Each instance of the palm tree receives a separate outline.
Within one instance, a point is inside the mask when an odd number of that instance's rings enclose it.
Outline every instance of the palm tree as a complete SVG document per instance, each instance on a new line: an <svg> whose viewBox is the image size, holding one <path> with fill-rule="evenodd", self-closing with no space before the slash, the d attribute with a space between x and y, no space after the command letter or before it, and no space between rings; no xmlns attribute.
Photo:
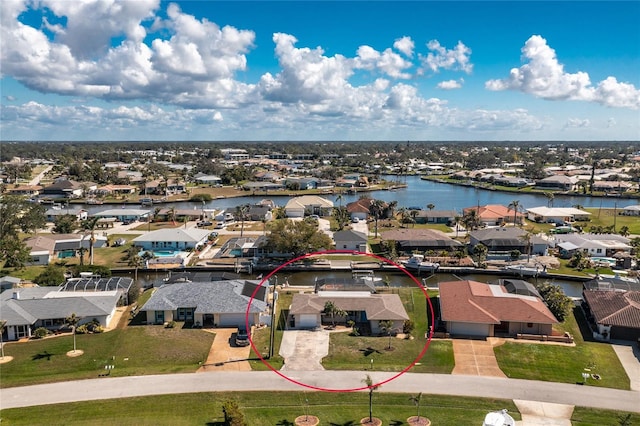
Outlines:
<svg viewBox="0 0 640 426"><path fill-rule="evenodd" d="M98 222L100 218L98 217L92 217L83 221L81 225L82 229L90 232L89 249L90 265L93 265L94 259L94 252L95 234L95 230L97 226Z"/></svg>
<svg viewBox="0 0 640 426"><path fill-rule="evenodd" d="M420 406L422 394L422 391L415 396L411 396L409 399L417 406L417 417L418 423L420 420Z"/></svg>
<svg viewBox="0 0 640 426"><path fill-rule="evenodd" d="M335 328L335 317L338 316L343 316L345 315L345 311L339 308L331 301L327 301L324 306L324 313L329 315L331 316L332 324Z"/></svg>
<svg viewBox="0 0 640 426"><path fill-rule="evenodd" d="M430 203L426 205L427 209L431 210L430 211L434 209L435 208L435 204L431 203Z"/></svg>
<svg viewBox="0 0 640 426"><path fill-rule="evenodd" d="M531 232L534 228L530 228L525 234L520 237L521 241L525 242L526 246L527 260L527 262L529 262L531 254L531 244L532 238L533 236Z"/></svg>
<svg viewBox="0 0 640 426"><path fill-rule="evenodd" d="M513 209L514 211L514 218L513 223L515 227L517 223L517 218L518 210L520 206L520 204L519 200L514 200L508 205L508 209Z"/></svg>
<svg viewBox="0 0 640 426"><path fill-rule="evenodd" d="M480 219L478 215L478 211L475 209L471 209L463 216L462 221L463 224L468 231L472 231L476 229L480 226Z"/></svg>
<svg viewBox="0 0 640 426"><path fill-rule="evenodd" d="M455 227L456 234L456 238L458 237L459 227L460 222L461 224L462 219L463 218L457 215L454 218L453 222Z"/></svg>
<svg viewBox="0 0 640 426"><path fill-rule="evenodd" d="M79 317L74 313L73 312L70 316L65 319L65 325L67 325L71 327L73 332L73 352L76 352L76 327L81 318Z"/></svg>
<svg viewBox="0 0 640 426"><path fill-rule="evenodd" d="M248 205L244 204L246 205L236 206L235 217L236 215L236 221L238 218L241 222L241 232L240 237L244 236L243 235L245 218L249 209Z"/></svg>
<svg viewBox="0 0 640 426"><path fill-rule="evenodd" d="M174 226L176 225L176 210L175 206L171 206L167 212L167 217L171 219Z"/></svg>
<svg viewBox="0 0 640 426"><path fill-rule="evenodd" d="M372 201L369 209L374 218L375 224L374 238L378 238L378 221L382 214L385 206L385 202L377 199Z"/></svg>
<svg viewBox="0 0 640 426"><path fill-rule="evenodd" d="M369 422L371 423L373 422L372 409L372 402L373 392L379 388L379 385L374 385L373 381L369 375L367 374L363 382L369 390Z"/></svg>
<svg viewBox="0 0 640 426"><path fill-rule="evenodd" d="M342 201L344 200L344 197L342 193L339 193L336 198L336 201L339 202L339 206L341 209L342 205Z"/></svg>
<svg viewBox="0 0 640 426"><path fill-rule="evenodd" d="M6 326L7 321L5 320L0 320L0 345L1 357L0 359L4 359L4 351L3 336L4 330Z"/></svg>
<svg viewBox="0 0 640 426"><path fill-rule="evenodd" d="M128 266L134 267L134 280L137 281L138 277L138 269L145 264L145 260L140 256L138 250L136 246L132 246L127 253L127 262Z"/></svg>
<svg viewBox="0 0 640 426"><path fill-rule="evenodd" d="M550 191L546 191L543 193L546 198L547 198L548 202L548 207L553 207L553 201L555 197L554 193Z"/></svg>
<svg viewBox="0 0 640 426"><path fill-rule="evenodd" d="M380 320L379 325L383 333L387 334L389 339L388 341L388 345L387 349L391 351L391 339L393 328L393 322L389 320L384 320L386 321L381 321Z"/></svg>
<svg viewBox="0 0 640 426"><path fill-rule="evenodd" d="M411 209L410 214L412 221L414 227L415 227L416 221L416 217L417 217L419 212L416 210L412 210Z"/></svg>

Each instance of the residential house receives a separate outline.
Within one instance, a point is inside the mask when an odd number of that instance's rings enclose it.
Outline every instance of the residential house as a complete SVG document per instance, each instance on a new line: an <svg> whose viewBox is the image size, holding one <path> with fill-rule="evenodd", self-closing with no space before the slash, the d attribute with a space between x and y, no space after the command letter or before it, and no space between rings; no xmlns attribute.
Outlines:
<svg viewBox="0 0 640 426"><path fill-rule="evenodd" d="M553 175L543 179L536 181L535 186L539 188L549 189L552 190L571 191L575 189L578 182L578 179L574 176L557 175Z"/></svg>
<svg viewBox="0 0 640 426"><path fill-rule="evenodd" d="M261 285L259 280L225 280L209 282L180 282L172 284L166 284L156 289L150 298L140 310L146 313L148 324L161 324L172 321L183 321L202 326L227 327L237 327L246 325L247 317L250 326L268 321L267 308L268 280Z"/></svg>
<svg viewBox="0 0 640 426"><path fill-rule="evenodd" d="M127 195L136 193L137 189L135 186L129 185L119 185L111 184L100 187L95 191L96 195L111 196L123 195Z"/></svg>
<svg viewBox="0 0 640 426"><path fill-rule="evenodd" d="M470 211L475 210L478 218L483 225L488 226L498 226L507 223L514 223L514 219L516 224L522 224L525 216L520 212L515 211L502 205L486 205L484 206L470 207L463 209L463 215L467 215Z"/></svg>
<svg viewBox="0 0 640 426"><path fill-rule="evenodd" d="M375 294L365 291L322 291L317 293L309 294L295 293L289 311L290 318L288 322L293 329L314 329L335 320L336 323L345 324L351 320L355 322L357 327L364 333L368 330L374 335L382 332L381 322L392 321L392 329L396 332L402 332L404 321L409 320L409 317L398 294ZM326 302L332 302L337 308L346 312L345 316L332 318L324 312Z"/></svg>
<svg viewBox="0 0 640 426"><path fill-rule="evenodd" d="M126 208L122 209L109 209L94 213L93 216L103 218L114 218L118 221L123 222L142 221L146 221L150 214L150 210L138 209L131 209Z"/></svg>
<svg viewBox="0 0 640 426"><path fill-rule="evenodd" d="M634 185L629 182L621 181L596 181L593 185L593 191L599 191L609 193L616 193L621 194L626 192L632 189Z"/></svg>
<svg viewBox="0 0 640 426"><path fill-rule="evenodd" d="M122 295L118 290L105 291L77 292L61 291L61 287L40 287L36 286L6 291L0 294L0 320L6 321L6 329L3 337L7 340L17 340L31 337L36 328L44 327L52 331L57 331L65 327L65 318L75 313L80 319L79 325L95 320L103 327L108 327L115 314Z"/></svg>
<svg viewBox="0 0 640 426"><path fill-rule="evenodd" d="M270 191L282 190L286 187L281 183L275 183L267 181L262 182L248 182L242 185L243 190L255 192L256 191L263 191L267 192Z"/></svg>
<svg viewBox="0 0 640 426"><path fill-rule="evenodd" d="M43 189L43 187L39 185L19 185L8 189L7 192L10 195L19 195L33 197L39 195Z"/></svg>
<svg viewBox="0 0 640 426"><path fill-rule="evenodd" d="M615 234L556 234L555 239L560 250L560 256L564 258L570 258L576 251L580 250L591 256L600 257L610 257L619 252L630 253L631 249L630 242L628 238Z"/></svg>
<svg viewBox="0 0 640 426"><path fill-rule="evenodd" d="M521 294L513 291L518 285L511 286L511 292L507 286L498 284L488 284L467 280L466 281L439 282L439 297L441 316L441 320L446 323L446 330L452 335L482 337L505 336L514 336L518 334L529 334L552 335L552 326L558 322L543 301L535 293Z"/></svg>
<svg viewBox="0 0 640 426"><path fill-rule="evenodd" d="M347 204L346 207L347 211L350 215L351 219L367 220L370 213L370 209L373 199L368 197L364 198L361 198L356 201Z"/></svg>
<svg viewBox="0 0 640 426"><path fill-rule="evenodd" d="M218 176L214 175L210 175L200 174L195 176L195 180L197 183L211 185L209 186L221 185L222 183L222 179Z"/></svg>
<svg viewBox="0 0 640 426"><path fill-rule="evenodd" d="M306 195L290 199L285 206L285 213L288 218L298 218L307 215L330 216L334 206L333 202L322 197L314 195Z"/></svg>
<svg viewBox="0 0 640 426"><path fill-rule="evenodd" d="M42 189L42 195L46 197L57 198L79 198L84 195L84 191L83 184L72 180L61 179L50 185L46 186Z"/></svg>
<svg viewBox="0 0 640 426"><path fill-rule="evenodd" d="M583 210L576 208L553 208L541 206L542 207L537 207L526 209L527 217L529 220L541 223L553 223L561 225L567 223L571 223L577 221L588 221L591 214Z"/></svg>
<svg viewBox="0 0 640 426"><path fill-rule="evenodd" d="M126 182L130 184L138 183L143 182L144 178L143 177L142 172L133 170L121 170L117 172L117 177L120 182Z"/></svg>
<svg viewBox="0 0 640 426"><path fill-rule="evenodd" d="M416 223L423 224L423 223L436 224L444 224L452 226L455 222L455 218L459 216L457 212L453 210L419 210L416 215L415 218Z"/></svg>
<svg viewBox="0 0 640 426"><path fill-rule="evenodd" d="M88 217L88 211L80 208L70 208L52 208L45 211L46 222L55 222L56 219L62 216L69 215L75 216L76 220L79 221L86 220Z"/></svg>
<svg viewBox="0 0 640 426"><path fill-rule="evenodd" d="M272 218L272 210L270 206L257 204L255 205L250 205L247 213L247 217L252 221L270 221Z"/></svg>
<svg viewBox="0 0 640 426"><path fill-rule="evenodd" d="M181 251L188 250L192 250L201 245L205 245L211 232L205 229L189 228L185 229L181 228L173 228L161 229L144 234L137 237L132 240L136 245L147 251L172 250Z"/></svg>
<svg viewBox="0 0 640 426"><path fill-rule="evenodd" d="M640 339L640 291L617 291L583 290L583 307L586 313L588 321L595 326L594 337L603 340L617 339L630 341L637 343Z"/></svg>
<svg viewBox="0 0 640 426"><path fill-rule="evenodd" d="M367 246L368 236L364 233L352 230L348 229L350 230L345 230L334 232L333 237L335 244L337 250L350 250L362 252L367 252Z"/></svg>
<svg viewBox="0 0 640 426"><path fill-rule="evenodd" d="M451 238L439 230L428 229L401 228L389 231L382 232L380 236L383 241L395 241L401 251L410 252L415 250L426 251L431 250L440 251L445 250L450 251L462 247L462 243Z"/></svg>
<svg viewBox="0 0 640 426"><path fill-rule="evenodd" d="M34 265L47 264L54 258L62 259L76 256L77 252L81 249L88 250L90 246L91 234L42 234L28 239L24 242L30 250L31 259L29 263ZM102 235L94 234L93 248L101 248L107 246L107 237Z"/></svg>
<svg viewBox="0 0 640 426"><path fill-rule="evenodd" d="M620 213L621 215L630 216L640 216L640 205L628 205L630 206L623 207L621 212Z"/></svg>
<svg viewBox="0 0 640 426"><path fill-rule="evenodd" d="M542 255L546 255L548 248L548 244L546 240L534 235L530 236L530 241L527 241L527 231L516 227L500 227L496 228L488 228L469 232L470 239L469 246L472 251L477 244L482 244L488 248L489 255L509 255L510 251L517 250L523 254Z"/></svg>

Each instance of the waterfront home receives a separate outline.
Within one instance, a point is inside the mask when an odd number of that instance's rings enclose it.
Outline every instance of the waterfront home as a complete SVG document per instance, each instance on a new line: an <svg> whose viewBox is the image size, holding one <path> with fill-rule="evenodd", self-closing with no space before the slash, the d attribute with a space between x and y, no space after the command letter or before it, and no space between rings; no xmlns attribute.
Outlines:
<svg viewBox="0 0 640 426"><path fill-rule="evenodd" d="M261 286L259 280L225 280L208 282L179 282L171 284L165 284L155 290L150 298L140 310L146 313L147 324L160 324L173 321L184 321L198 326L209 327L236 327L245 326L247 309L249 325L256 325L268 321L267 302L269 281L265 281Z"/></svg>
<svg viewBox="0 0 640 426"><path fill-rule="evenodd" d="M95 192L97 196L98 195L108 196L127 195L136 193L137 189L135 186L129 185L120 185L110 184L98 188Z"/></svg>
<svg viewBox="0 0 640 426"><path fill-rule="evenodd" d="M198 246L206 244L210 234L209 230L193 228L168 228L149 232L137 237L132 240L136 246L140 246L144 250L150 251L163 250L175 250L177 251L192 250Z"/></svg>
<svg viewBox="0 0 640 426"><path fill-rule="evenodd" d="M149 210L139 209L129 209L126 208L122 209L109 209L98 212L93 214L94 217L107 218L114 218L118 221L122 222L126 222L146 220L149 216L150 212Z"/></svg>
<svg viewBox="0 0 640 426"><path fill-rule="evenodd" d="M354 321L359 330L365 333L369 332L375 335L383 332L380 322L391 321L393 332L402 332L404 321L409 320L409 317L398 294L373 294L367 291L320 291L318 293L310 294L295 293L289 311L290 318L288 322L291 328L300 329L314 329L325 324L330 324L334 322L345 325L349 320ZM346 315L333 318L324 311L326 302L331 302L339 309L344 311Z"/></svg>
<svg viewBox="0 0 640 426"><path fill-rule="evenodd" d="M621 194L630 190L635 186L632 183L623 181L596 181L593 185L593 191L599 191L609 193L614 193Z"/></svg>
<svg viewBox="0 0 640 426"><path fill-rule="evenodd" d="M623 207L621 212L620 213L621 215L630 216L640 216L640 205L628 205L630 206Z"/></svg>
<svg viewBox="0 0 640 426"><path fill-rule="evenodd" d="M361 198L356 201L347 204L346 207L347 211L350 215L350 219L367 220L370 213L370 209L373 199L368 197L364 197L366 198Z"/></svg>
<svg viewBox="0 0 640 426"><path fill-rule="evenodd" d="M535 186L539 188L546 189L554 190L569 191L574 190L578 182L577 177L573 176L557 175L553 175L535 182Z"/></svg>
<svg viewBox="0 0 640 426"><path fill-rule="evenodd" d="M83 184L76 181L63 179L59 179L54 183L50 185L46 186L42 189L42 195L46 197L61 198L81 198L84 194Z"/></svg>
<svg viewBox="0 0 640 426"><path fill-rule="evenodd" d="M451 226L454 224L455 220L459 215L456 211L452 210L419 210L416 215L414 219L416 223L421 224L427 223L432 224L445 224Z"/></svg>
<svg viewBox="0 0 640 426"><path fill-rule="evenodd" d="M7 189L7 193L10 195L15 195L28 196L33 197L39 195L43 188L42 186L38 185L20 185L12 188Z"/></svg>
<svg viewBox="0 0 640 426"><path fill-rule="evenodd" d="M71 215L75 217L77 221L85 220L88 216L88 212L86 210L79 208L52 208L45 211L46 222L55 222L57 218L67 215Z"/></svg>
<svg viewBox="0 0 640 426"><path fill-rule="evenodd" d="M583 290L583 307L586 313L587 318L593 329L593 334L595 338L602 340L607 340L615 339L631 341L637 343L640 339L640 291L614 291L592 290Z"/></svg>
<svg viewBox="0 0 640 426"><path fill-rule="evenodd" d="M51 259L57 258L62 259L76 256L78 250L83 249L88 250L90 246L91 234L42 234L28 239L24 242L30 250L31 259L29 263L35 265L44 264L48 264ZM107 247L107 237L100 235L94 234L94 241L93 246L95 248Z"/></svg>
<svg viewBox="0 0 640 426"><path fill-rule="evenodd" d="M429 229L400 228L398 229L382 232L380 236L383 241L395 241L400 250L409 253L415 250L425 251L432 250L440 252L444 250L449 251L463 247L462 243L451 238L442 232L437 230Z"/></svg>
<svg viewBox="0 0 640 426"><path fill-rule="evenodd" d="M523 254L546 255L548 248L548 242L542 238L532 235L527 242L527 231L516 227L500 227L498 228L490 228L473 231L469 233L470 238L469 245L471 252L477 244L482 244L488 248L488 253L489 257L494 257L499 255L508 256L511 251L516 250Z"/></svg>
<svg viewBox="0 0 640 426"><path fill-rule="evenodd" d="M36 286L6 291L0 295L0 320L6 321L6 328L5 335L7 340L16 340L32 337L34 330L42 326L53 332L65 329L65 319L74 313L80 318L79 325L95 320L103 327L107 327L113 318L123 293L117 290L103 291L63 291L61 287L40 287Z"/></svg>
<svg viewBox="0 0 640 426"><path fill-rule="evenodd" d="M517 284L510 287L499 284L488 284L467 280L466 281L439 282L439 296L441 319L446 325L446 330L452 335L482 337L505 336L515 336L519 334L552 335L552 326L558 322L541 298L531 292L523 294L516 291Z"/></svg>
<svg viewBox="0 0 640 426"><path fill-rule="evenodd" d="M299 218L307 215L330 216L334 205L332 201L322 197L314 195L307 195L290 199L284 207L286 216L290 218Z"/></svg>
<svg viewBox="0 0 640 426"><path fill-rule="evenodd" d="M626 253L630 253L631 249L630 242L628 238L615 234L588 234L556 234L555 239L560 250L560 256L564 258L569 258L577 251L582 251L593 257L610 257L619 252Z"/></svg>
<svg viewBox="0 0 640 426"><path fill-rule="evenodd" d="M362 252L367 252L367 244L368 238L366 234L364 233L352 230L348 229L350 230L345 230L334 232L333 237L335 244L336 250L350 250Z"/></svg>
<svg viewBox="0 0 640 426"><path fill-rule="evenodd" d="M219 176L215 175L208 175L199 173L195 177L195 181L200 184L206 184L212 186L218 185L222 184L222 180Z"/></svg>
<svg viewBox="0 0 640 426"><path fill-rule="evenodd" d="M508 223L522 224L525 216L520 212L515 211L502 205L486 205L484 206L480 206L468 207L463 209L463 215L467 215L471 211L475 210L478 218L483 225L488 226L496 226Z"/></svg>
<svg viewBox="0 0 640 426"><path fill-rule="evenodd" d="M553 208L542 206L541 207L537 207L526 209L527 217L529 220L541 223L553 223L562 225L563 224L578 221L588 221L591 214L583 210L576 208L561 208L555 207Z"/></svg>

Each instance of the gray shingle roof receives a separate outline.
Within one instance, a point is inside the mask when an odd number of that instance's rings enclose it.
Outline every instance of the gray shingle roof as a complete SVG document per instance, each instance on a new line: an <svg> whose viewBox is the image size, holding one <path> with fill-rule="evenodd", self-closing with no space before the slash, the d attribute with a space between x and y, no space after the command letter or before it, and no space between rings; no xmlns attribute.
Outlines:
<svg viewBox="0 0 640 426"><path fill-rule="evenodd" d="M242 294L246 286L257 286L261 281L231 280L226 281L202 282L183 282L172 284L166 284L156 289L154 293L141 310L145 311L168 310L175 310L180 307L195 308L195 313L245 313L251 297ZM265 311L267 307L266 298L268 292L257 291L264 298L258 301L258 296L251 301L250 312L257 313ZM268 285L266 281L264 285Z"/></svg>

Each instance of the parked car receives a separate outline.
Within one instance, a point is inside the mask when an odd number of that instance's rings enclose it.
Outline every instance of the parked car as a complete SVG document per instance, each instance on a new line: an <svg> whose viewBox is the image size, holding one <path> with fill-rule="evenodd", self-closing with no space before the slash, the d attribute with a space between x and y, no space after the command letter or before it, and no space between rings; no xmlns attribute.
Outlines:
<svg viewBox="0 0 640 426"><path fill-rule="evenodd" d="M215 225L215 229L221 229L225 227L225 222L217 222L216 227Z"/></svg>
<svg viewBox="0 0 640 426"><path fill-rule="evenodd" d="M360 221L361 220L357 217L355 217L352 219L352 223L359 223Z"/></svg>
<svg viewBox="0 0 640 426"><path fill-rule="evenodd" d="M237 332L236 333L235 342L236 346L246 346L250 344L247 329L243 327L239 327Z"/></svg>
<svg viewBox="0 0 640 426"><path fill-rule="evenodd" d="M197 222L197 227L202 227L211 226L212 224L212 222L208 220L202 220Z"/></svg>

